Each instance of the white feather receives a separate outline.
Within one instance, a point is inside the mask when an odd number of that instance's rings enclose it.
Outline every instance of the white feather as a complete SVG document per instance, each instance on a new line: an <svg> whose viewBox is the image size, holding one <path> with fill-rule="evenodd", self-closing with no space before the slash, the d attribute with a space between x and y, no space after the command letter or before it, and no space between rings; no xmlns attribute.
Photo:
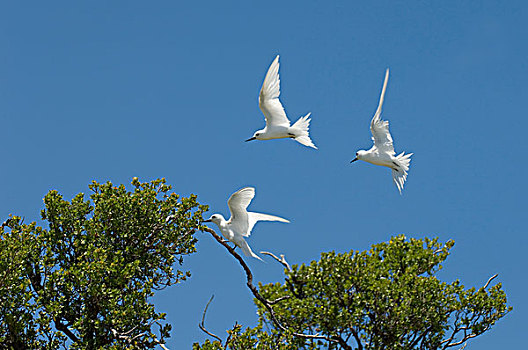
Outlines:
<svg viewBox="0 0 528 350"><path fill-rule="evenodd" d="M245 187L232 194L228 200L228 204L231 214L230 219L226 221L221 214L213 214L209 220L215 223L219 228L223 236L232 243L241 248L245 255L253 257L262 260L259 256L254 254L244 238L249 236L255 224L259 221L272 221L289 222L288 220L275 216L267 214L248 212L247 209L255 195L255 189L251 187Z"/></svg>

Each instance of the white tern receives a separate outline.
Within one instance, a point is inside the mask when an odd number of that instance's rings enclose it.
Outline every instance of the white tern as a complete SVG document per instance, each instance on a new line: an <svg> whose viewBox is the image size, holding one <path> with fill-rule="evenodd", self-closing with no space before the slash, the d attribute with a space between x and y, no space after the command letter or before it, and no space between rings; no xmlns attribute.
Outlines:
<svg viewBox="0 0 528 350"><path fill-rule="evenodd" d="M362 160L374 164L388 167L392 169L392 178L401 194L408 172L412 154L414 153L406 154L403 152L396 156L394 151L393 140L389 131L389 122L381 119L382 107L389 76L389 70L387 68L378 107L372 120L370 127L374 144L370 150L360 150L356 153L356 157L351 162L358 160Z"/></svg>
<svg viewBox="0 0 528 350"><path fill-rule="evenodd" d="M264 80L259 96L259 106L265 117L266 124L265 128L255 132L253 136L245 141L258 140L266 140L284 138L292 138L303 145L317 149L311 140L309 135L310 113L300 118L291 126L284 109L279 99L280 93L279 62L279 56L278 54L270 67Z"/></svg>
<svg viewBox="0 0 528 350"><path fill-rule="evenodd" d="M226 221L224 217L220 214L214 214L208 219L203 222L213 222L218 226L223 236L229 241L240 247L246 256L250 256L262 260L258 255L253 252L244 238L250 236L252 229L258 221L278 221L288 223L290 222L283 218L266 214L252 212L248 212L247 208L255 195L255 189L251 187L245 187L232 194L228 201L228 206L231 213L230 219Z"/></svg>

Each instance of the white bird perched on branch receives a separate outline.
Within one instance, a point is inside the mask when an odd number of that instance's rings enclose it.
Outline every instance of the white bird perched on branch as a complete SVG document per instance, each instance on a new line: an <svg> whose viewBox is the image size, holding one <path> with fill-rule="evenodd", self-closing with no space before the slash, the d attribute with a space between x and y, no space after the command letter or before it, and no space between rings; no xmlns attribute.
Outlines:
<svg viewBox="0 0 528 350"><path fill-rule="evenodd" d="M252 212L248 212L247 208L255 195L255 189L251 187L247 187L239 190L230 196L228 204L231 214L230 219L226 221L224 217L220 214L214 214L208 219L203 222L213 222L218 226L223 236L229 241L240 247L246 256L250 256L262 260L258 255L253 252L244 238L250 236L252 229L258 221L277 221L289 223L289 221L280 217L266 214Z"/></svg>
<svg viewBox="0 0 528 350"><path fill-rule="evenodd" d="M317 149L310 138L309 133L310 113L300 118L291 126L284 109L279 99L280 93L279 62L279 56L278 54L270 67L264 80L259 96L259 106L265 117L266 123L266 127L255 132L253 136L245 141L258 140L266 140L284 138L292 138L303 145Z"/></svg>
<svg viewBox="0 0 528 350"><path fill-rule="evenodd" d="M388 167L392 169L392 177L400 193L400 195L407 177L407 172L409 169L412 153L406 155L404 151L396 157L395 154L392 137L389 131L389 122L381 119L382 106L389 76L389 69L387 69L378 107L374 116L372 119L370 127L374 144L368 151L360 150L356 153L356 157L350 163L361 160L374 164Z"/></svg>

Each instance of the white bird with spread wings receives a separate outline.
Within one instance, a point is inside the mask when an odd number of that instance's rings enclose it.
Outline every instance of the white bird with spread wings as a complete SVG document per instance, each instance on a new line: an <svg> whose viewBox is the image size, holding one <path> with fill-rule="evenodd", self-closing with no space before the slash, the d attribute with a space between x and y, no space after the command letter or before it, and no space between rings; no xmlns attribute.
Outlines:
<svg viewBox="0 0 528 350"><path fill-rule="evenodd" d="M309 133L310 113L300 118L291 126L280 100L279 56L278 54L270 67L264 80L259 96L259 106L265 117L266 127L255 132L253 136L245 141L258 140L266 140L284 138L292 138L303 145L317 149L310 138Z"/></svg>
<svg viewBox="0 0 528 350"><path fill-rule="evenodd" d="M239 190L230 196L228 204L231 214L230 219L226 221L224 217L220 214L214 214L209 219L203 222L213 222L218 226L223 236L229 241L240 247L246 256L250 256L262 260L259 256L252 251L244 237L249 237L253 228L258 221L277 221L289 223L288 220L275 216L266 214L251 212L247 212L247 208L255 195L255 189L251 187L247 187Z"/></svg>
<svg viewBox="0 0 528 350"><path fill-rule="evenodd" d="M391 135L389 131L389 122L381 119L382 106L389 76L389 69L387 69L378 107L374 116L372 119L370 127L374 144L368 151L360 150L356 153L356 157L351 162L358 160L362 160L374 164L388 167L392 169L392 177L400 193L400 195L406 180L410 164L412 153L408 154L402 153L396 156Z"/></svg>

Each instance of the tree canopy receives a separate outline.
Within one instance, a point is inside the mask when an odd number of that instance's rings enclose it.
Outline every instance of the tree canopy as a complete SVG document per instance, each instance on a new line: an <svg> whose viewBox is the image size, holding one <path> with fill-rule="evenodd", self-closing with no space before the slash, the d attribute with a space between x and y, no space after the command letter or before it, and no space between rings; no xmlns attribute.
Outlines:
<svg viewBox="0 0 528 350"><path fill-rule="evenodd" d="M481 287L467 289L457 280L450 283L442 282L435 276L448 256L454 242L439 243L437 239L407 239L402 234L386 242L373 245L369 251L338 254L331 252L321 254L321 259L310 263L290 266L283 257L275 259L285 266L285 282L260 285L258 293L265 299L263 303L258 295L255 302L258 309L259 321L256 327L243 329L242 325L235 325L229 332L226 341L216 340L194 345L194 350L229 349L359 349L445 349L458 346L490 329L492 325L510 310L500 283L489 287L496 275Z"/></svg>
<svg viewBox="0 0 528 350"><path fill-rule="evenodd" d="M203 213L208 207L198 203L196 196L182 197L172 192L164 179L143 183L134 177L130 191L123 185L92 182L88 198L81 192L68 202L56 191L51 191L44 197L44 208L41 213L42 226L35 222L27 223L19 216L12 216L0 226L0 349L143 349L163 347L170 334L171 325L165 322L165 313L156 310L151 298L156 291L186 280L191 274L182 267L184 257L195 252L195 231L209 232L240 264L247 278L247 285L253 294L259 321L254 328L235 324L223 340L205 327L205 308L201 327L212 339L192 345L195 350L296 349L429 349L445 349L465 346L465 342L487 331L510 310L501 284L492 284L496 274L479 288L465 288L460 281L442 282L436 275L449 255L454 241L442 243L435 239L408 239L402 235L393 237L390 241L373 245L369 252L323 253L318 261L290 266L284 257L265 252L284 267L284 283L254 284L251 270L240 255L213 230L201 225Z"/></svg>
<svg viewBox="0 0 528 350"><path fill-rule="evenodd" d="M133 178L134 191L127 191L124 185L115 186L111 183L100 184L94 181L89 187L91 192L88 200L81 192L69 202L54 190L45 195L41 217L49 228L44 228L33 222L26 225L20 217L13 216L3 224L0 233L0 343L4 348L21 349L53 349L61 347L74 349L125 348L150 348L164 343L164 339L169 336L170 325L163 322L165 314L156 310L150 299L155 291L185 280L191 272L174 268L175 263L182 264L184 256L195 252L194 232L198 228L202 213L207 207L198 204L194 195L186 198L168 192L172 189L163 179L145 183Z"/></svg>

